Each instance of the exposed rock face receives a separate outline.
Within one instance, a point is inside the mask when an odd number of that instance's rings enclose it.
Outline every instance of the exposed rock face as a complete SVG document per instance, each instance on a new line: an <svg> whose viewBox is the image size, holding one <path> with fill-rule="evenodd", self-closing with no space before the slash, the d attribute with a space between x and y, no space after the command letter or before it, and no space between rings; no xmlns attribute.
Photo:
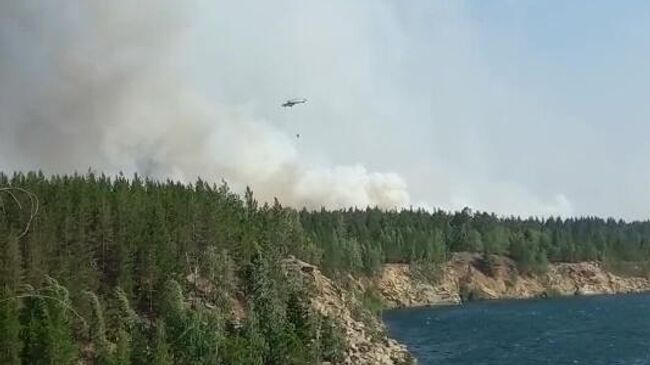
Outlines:
<svg viewBox="0 0 650 365"><path fill-rule="evenodd" d="M490 257L491 264L488 269L482 255L465 253L456 253L442 270L441 278L436 284L419 280L412 275L408 264L389 264L385 266L382 273L376 280L376 285L388 307L404 307L461 303L461 296L471 300L482 299L529 298L550 295L583 295L624 293L650 291L650 279L637 277L625 278L607 272L598 262L568 263L551 264L544 275L520 275L514 263L508 258L496 256Z"/></svg>
<svg viewBox="0 0 650 365"><path fill-rule="evenodd" d="M549 287L563 295L569 295L573 294L580 295L607 294L626 293L650 291L650 281L648 278L634 277L620 277L604 270L600 264L596 262L584 262L586 263L568 264L561 264L553 265L546 276L547 282Z"/></svg>
<svg viewBox="0 0 650 365"><path fill-rule="evenodd" d="M387 365L412 363L412 358L404 346L386 336L383 325L379 320L373 317L369 318L371 322L363 322L355 318L352 313L353 308L357 305L355 297L351 293L344 290L323 275L317 267L291 257L284 262L288 272L299 275L311 285L314 291L311 300L313 309L324 315L337 320L344 330L347 343L346 359L343 364L350 365Z"/></svg>
<svg viewBox="0 0 650 365"><path fill-rule="evenodd" d="M621 277L608 272L598 262L568 263L551 264L544 275L520 275L514 262L508 258L499 256L490 256L488 265L480 254L456 253L443 267L438 281L434 283L416 277L408 264L387 264L375 280L348 278L358 292L371 285L375 286L388 308L454 304L459 304L463 299L472 300L516 298L528 298L552 295L584 295L624 293L650 291L650 279L635 277ZM314 288L311 303L314 310L337 320L344 330L348 347L344 364L375 365L408 364L414 361L404 346L386 336L383 325L375 316L362 321L353 315L353 310L360 305L353 293L342 288L323 275L317 267L291 257L284 261L288 274L297 275Z"/></svg>
<svg viewBox="0 0 650 365"><path fill-rule="evenodd" d="M391 308L397 308L423 306L443 304L455 304L460 303L460 299L457 286L453 283L444 280L438 285L417 279L411 273L411 267L407 264L386 264L376 282L376 286L383 297L385 304ZM444 277L451 277L445 274Z"/></svg>

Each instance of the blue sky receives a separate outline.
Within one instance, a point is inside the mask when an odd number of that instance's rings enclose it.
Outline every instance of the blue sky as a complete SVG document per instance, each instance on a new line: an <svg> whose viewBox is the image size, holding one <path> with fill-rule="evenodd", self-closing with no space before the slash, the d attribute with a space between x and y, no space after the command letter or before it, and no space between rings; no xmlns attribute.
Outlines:
<svg viewBox="0 0 650 365"><path fill-rule="evenodd" d="M650 4L642 1L626 1L620 2L600 1L530 2L503 2L496 6L494 2L471 2L469 13L479 45L480 55L490 74L527 96L536 99L543 109L556 116L538 121L549 125L553 132L545 142L551 149L563 151L557 155L549 151L544 170L551 176L526 182L540 191L552 184L568 193L578 214L606 214L645 217L647 204L642 191L648 179L646 168L649 149L647 143L648 117L647 89L650 81L648 40L650 31L647 21L650 10ZM530 120L520 120L526 127L535 130ZM535 136L522 136L523 140L535 140ZM550 182L552 176L556 176L557 182Z"/></svg>

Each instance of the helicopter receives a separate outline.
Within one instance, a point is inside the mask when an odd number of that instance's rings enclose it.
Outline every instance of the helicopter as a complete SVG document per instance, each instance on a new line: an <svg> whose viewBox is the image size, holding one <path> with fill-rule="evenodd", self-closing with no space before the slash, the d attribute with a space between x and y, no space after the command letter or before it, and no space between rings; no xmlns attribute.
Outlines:
<svg viewBox="0 0 650 365"><path fill-rule="evenodd" d="M283 103L281 106L286 108L287 107L292 107L297 104L307 103L307 99L301 98L293 98L295 99L290 99Z"/></svg>
<svg viewBox="0 0 650 365"><path fill-rule="evenodd" d="M306 103L307 99L303 98L293 98L295 99L290 99L283 103L281 106L286 108L288 107L290 108L297 104L299 104ZM298 133L295 135L296 139L300 139L300 133Z"/></svg>

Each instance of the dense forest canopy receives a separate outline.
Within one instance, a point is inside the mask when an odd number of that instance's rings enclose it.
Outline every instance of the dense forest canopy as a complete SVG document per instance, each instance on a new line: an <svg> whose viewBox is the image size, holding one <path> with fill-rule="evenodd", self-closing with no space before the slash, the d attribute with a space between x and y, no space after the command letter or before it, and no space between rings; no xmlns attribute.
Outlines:
<svg viewBox="0 0 650 365"><path fill-rule="evenodd" d="M280 206L258 206L249 190L243 198L234 194L225 186L210 186L200 181L192 185L119 177L112 180L104 176L58 176L47 178L37 172L11 176L0 175L0 185L24 188L38 197L39 209L27 234L19 238L29 214L26 195L18 191L2 196L0 214L0 364L73 364L79 359L96 364L302 364L341 360L343 350L342 333L334 321L309 310L307 288L284 274L280 264L291 252L307 259L317 251L302 231L297 212ZM245 307L246 315L239 319L235 314L237 305Z"/></svg>
<svg viewBox="0 0 650 365"><path fill-rule="evenodd" d="M29 219L29 195L18 191L0 196L0 364L66 364L81 358L96 364L182 363L187 364L301 364L340 360L342 350L341 332L333 320L309 311L307 288L300 281L288 280L280 264L289 254L322 267L332 277L375 274L386 262L406 263L434 269L454 252L467 251L511 256L524 274L538 272L550 262L596 260L613 264L629 263L644 264L650 257L650 222L625 222L621 220L594 218L506 218L467 209L457 212L411 210L382 211L376 208L309 211L284 207L278 202L260 205L248 189L243 196L232 193L226 184L214 185L200 180L192 184L120 176L113 178L94 174L46 177L42 173L34 172L0 176L0 187L23 188L37 197L39 209L26 234L22 234ZM197 283L199 277L215 290L199 290ZM235 315L235 306L245 306L245 317Z"/></svg>
<svg viewBox="0 0 650 365"><path fill-rule="evenodd" d="M468 208L456 212L413 210L385 211L369 208L364 210L352 209L335 211L301 212L301 220L303 228L323 252L321 265L332 270L365 270L372 274L383 262L419 263L443 262L450 253L465 251L509 256L516 261L522 270L541 269L549 262L574 262L594 260L610 262L644 262L650 258L650 222L627 222L620 220L592 217L570 218L539 218L501 217L483 212L473 212Z"/></svg>

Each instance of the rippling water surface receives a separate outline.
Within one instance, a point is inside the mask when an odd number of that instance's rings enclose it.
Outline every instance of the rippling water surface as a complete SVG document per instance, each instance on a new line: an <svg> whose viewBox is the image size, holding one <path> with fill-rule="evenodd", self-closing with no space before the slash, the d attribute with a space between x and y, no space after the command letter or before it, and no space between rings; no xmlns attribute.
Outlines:
<svg viewBox="0 0 650 365"><path fill-rule="evenodd" d="M393 337L406 344L422 365L437 365L460 364L466 365L495 364L529 365L540 364L587 364L591 365L638 364L650 364L650 294L635 295L554 298L550 299L472 303L461 306L399 310L385 312L384 319Z"/></svg>

